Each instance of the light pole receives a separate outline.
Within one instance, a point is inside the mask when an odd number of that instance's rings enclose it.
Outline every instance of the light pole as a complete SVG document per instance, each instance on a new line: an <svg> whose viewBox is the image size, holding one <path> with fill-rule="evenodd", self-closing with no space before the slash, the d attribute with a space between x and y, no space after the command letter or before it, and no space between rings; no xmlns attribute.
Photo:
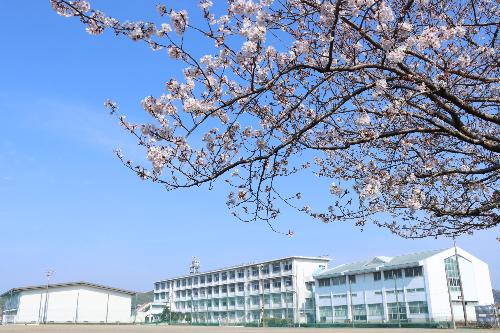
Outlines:
<svg viewBox="0 0 500 333"><path fill-rule="evenodd" d="M396 279L396 274L397 270L393 270L394 285L395 291L396 305L397 309L397 313L398 327L401 328L401 327L400 308L398 294Z"/></svg>
<svg viewBox="0 0 500 333"><path fill-rule="evenodd" d="M262 288L262 298L261 315L261 319L262 327L264 327L264 322L265 304L265 293L262 276L263 274L264 268L264 264L261 264L257 267L259 267L259 287Z"/></svg>
<svg viewBox="0 0 500 333"><path fill-rule="evenodd" d="M466 304L464 296L463 285L461 277L461 275L459 263L458 252L455 239L454 238L454 243L455 257L457 270L458 276L459 284L461 295L461 299L464 316L464 324L467 328L468 322L466 308Z"/></svg>
<svg viewBox="0 0 500 333"><path fill-rule="evenodd" d="M47 323L48 305L49 291L49 287L50 279L54 272L53 270L48 270L46 273L47 282L46 287L46 296L45 301L44 314L43 323L45 324Z"/></svg>
<svg viewBox="0 0 500 333"><path fill-rule="evenodd" d="M294 293L295 295L295 299L297 299L296 290L294 290L293 285L289 285L291 286L285 286L285 315L287 323L287 327L294 326L295 326L295 322L292 323L294 315L296 308L298 312L299 311L298 306L297 304L297 309L294 303ZM290 322L288 317L289 301L288 303L289 298L289 294L291 294L291 304L292 306L290 310L292 311L292 319Z"/></svg>
<svg viewBox="0 0 500 333"><path fill-rule="evenodd" d="M456 329L456 325L455 320L453 306L451 294L450 287L450 280L451 282L449 275L448 270L445 269L446 273L447 286L449 302L450 306L451 317L452 325L453 329Z"/></svg>
<svg viewBox="0 0 500 333"><path fill-rule="evenodd" d="M350 304L351 320L351 324L353 328L355 327L354 320L354 308L353 304L352 287L352 283L350 275L345 276L347 277L349 288L349 296Z"/></svg>

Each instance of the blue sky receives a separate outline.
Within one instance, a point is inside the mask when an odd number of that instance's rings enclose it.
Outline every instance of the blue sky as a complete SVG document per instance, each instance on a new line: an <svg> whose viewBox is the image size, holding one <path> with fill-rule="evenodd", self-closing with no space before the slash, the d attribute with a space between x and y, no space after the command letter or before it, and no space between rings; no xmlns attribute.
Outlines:
<svg viewBox="0 0 500 333"><path fill-rule="evenodd" d="M289 238L273 233L262 223L245 224L232 219L225 206L226 189L221 183L213 192L205 188L183 191L167 192L157 185L140 181L121 165L111 151L119 147L133 156L141 156L134 143L103 108L104 99L111 98L119 102L121 109L134 119L145 119L138 102L146 95L161 94L164 83L179 70L179 66L167 59L166 52L153 53L146 46L107 34L97 37L89 36L77 19L65 19L55 14L47 1L32 0L20 2L0 1L0 46L0 119L3 126L0 138L0 292L16 286L43 283L45 269L55 269L54 282L84 280L137 290L150 290L155 280L187 272L192 256L199 256L203 270L244 262L290 255L330 255L334 264L380 255L392 255L451 246L450 239L405 240L370 225L363 232L348 224L322 224L298 213L286 211L279 222L283 230L294 229L297 236ZM459 238L459 245L490 264L493 285L500 289L500 268L497 263L499 229ZM153 1L101 1L93 1L94 6L122 19L157 19ZM328 198L328 187L304 176L297 181L307 187L314 200L325 203ZM181 9L184 1L169 1ZM183 5L194 8L195 0Z"/></svg>

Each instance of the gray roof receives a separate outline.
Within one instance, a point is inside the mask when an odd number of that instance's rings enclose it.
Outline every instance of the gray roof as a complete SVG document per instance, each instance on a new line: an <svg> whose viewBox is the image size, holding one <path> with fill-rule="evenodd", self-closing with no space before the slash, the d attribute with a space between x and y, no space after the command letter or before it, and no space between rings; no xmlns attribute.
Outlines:
<svg viewBox="0 0 500 333"><path fill-rule="evenodd" d="M362 261L339 265L330 269L323 270L313 275L315 278L319 278L342 275L349 274L378 271L385 269L390 269L415 265L419 265L419 262L447 249L441 249L437 250L433 250L397 256L395 257L378 256Z"/></svg>
<svg viewBox="0 0 500 333"><path fill-rule="evenodd" d="M135 292L123 289L111 287L103 285L81 281L79 282L74 282L53 284L49 284L48 288L50 289L66 287L88 287L121 293L130 295L134 295L137 293ZM37 290L45 290L47 287L47 285L38 285L36 286L29 286L23 287L13 288L2 294L0 296L1 297L5 296L11 293L15 293L24 291Z"/></svg>

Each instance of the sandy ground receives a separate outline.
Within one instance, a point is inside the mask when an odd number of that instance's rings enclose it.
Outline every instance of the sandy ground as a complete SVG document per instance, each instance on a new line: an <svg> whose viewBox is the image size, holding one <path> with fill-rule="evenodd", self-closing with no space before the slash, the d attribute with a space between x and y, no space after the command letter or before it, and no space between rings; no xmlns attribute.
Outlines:
<svg viewBox="0 0 500 333"><path fill-rule="evenodd" d="M367 328L363 329L349 328L336 328L332 329L326 328L259 328L229 327L201 327L179 326L134 326L130 325L114 326L110 325L106 326L94 325L48 325L44 326L24 325L12 325L8 326L0 326L0 333L34 332L49 333L109 333L113 332L126 333L153 333L157 332L172 333L207 333L211 332L230 333L249 333L253 332L258 333L325 333L382 333L386 332L393 333L415 333L419 332L430 333L440 333L453 332L453 330L433 329L409 329ZM500 332L500 330L460 329L455 332L474 333Z"/></svg>

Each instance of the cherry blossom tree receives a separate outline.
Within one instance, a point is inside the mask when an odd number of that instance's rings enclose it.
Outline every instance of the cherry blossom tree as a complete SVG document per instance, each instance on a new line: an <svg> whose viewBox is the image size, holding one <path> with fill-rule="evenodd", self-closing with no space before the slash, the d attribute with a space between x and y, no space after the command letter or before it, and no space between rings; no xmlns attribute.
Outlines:
<svg viewBox="0 0 500 333"><path fill-rule="evenodd" d="M500 22L500 7L495 0L229 0L220 14L210 0L199 1L202 26L193 25L186 10L158 5L158 23L138 21L121 21L91 7L87 1L51 0L53 9L62 16L79 18L91 35L98 35L106 30L149 45L152 50L164 52L186 66L181 74L167 79L162 96L147 96L140 102L152 120L142 124L129 123L119 112L116 102L108 100L105 104L144 149L150 162L136 164L117 151L118 158L141 178L164 185L167 190L213 184L221 179L231 187L226 203L233 215L243 221L265 220L272 228L284 206L290 206L323 222L350 221L361 227L370 222L404 237L453 236L499 226L500 200L500 118L499 113L500 91L498 37ZM324 191L331 204L323 209L303 202L301 191L288 184L283 190L283 181L301 172L310 172L332 183ZM192 49L204 42L205 55L197 55Z"/></svg>

